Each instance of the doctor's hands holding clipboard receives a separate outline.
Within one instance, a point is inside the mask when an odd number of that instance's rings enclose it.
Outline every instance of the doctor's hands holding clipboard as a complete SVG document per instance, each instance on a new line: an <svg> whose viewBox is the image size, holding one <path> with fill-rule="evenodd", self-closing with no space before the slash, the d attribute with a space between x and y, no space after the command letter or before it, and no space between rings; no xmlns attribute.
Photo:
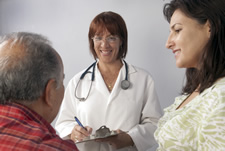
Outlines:
<svg viewBox="0 0 225 151"><path fill-rule="evenodd" d="M127 133L120 130L116 130L116 133L117 131L118 135L116 135L104 138L99 138L94 141L99 142L103 142L107 143L113 147L113 148L118 149L125 147L134 145L134 144L131 138ZM87 126L85 127L81 127L83 126L76 125L72 131L71 136L70 135L71 139L75 142L79 142L82 141L87 137L91 135L92 129L92 128Z"/></svg>
<svg viewBox="0 0 225 151"><path fill-rule="evenodd" d="M133 146L134 144L134 143L130 136L125 132L120 130L116 130L116 131L118 134L119 135L112 136L105 138L100 138L95 141L100 142L105 142L111 145L113 148L118 149L123 148L129 146Z"/></svg>
<svg viewBox="0 0 225 151"><path fill-rule="evenodd" d="M109 137L103 138L98 138L94 141L99 142L103 142L107 143L113 147L113 148L118 149L123 148L129 146L133 146L134 144L133 140L131 138L127 133L123 131L118 129L119 130L113 131L118 135L113 135ZM90 136L92 132L92 128L88 126L83 126L77 117L74 117L78 124L77 126L76 124L71 133L71 138L74 142L78 142L82 141L86 138ZM107 127L103 126L100 128L102 131L102 127Z"/></svg>

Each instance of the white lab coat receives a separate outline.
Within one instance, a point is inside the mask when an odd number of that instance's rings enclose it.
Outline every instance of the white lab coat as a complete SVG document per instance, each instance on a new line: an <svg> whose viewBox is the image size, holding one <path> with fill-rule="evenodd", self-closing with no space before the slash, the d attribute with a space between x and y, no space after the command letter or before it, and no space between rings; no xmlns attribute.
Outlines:
<svg viewBox="0 0 225 151"><path fill-rule="evenodd" d="M135 145L132 147L127 147L119 150L122 151L145 151L156 143L153 134L156 128L157 123L162 114L161 109L155 89L154 82L149 74L146 71L128 64L128 79L131 83L131 86L126 90L121 89L121 81L125 79L126 73L125 64L121 69L113 89L110 94L105 84L97 65L96 64L95 73L95 80L93 81L90 93L86 101L82 102L75 98L75 88L83 71L74 76L70 81L66 89L65 94L56 124L56 129L61 137L64 138L68 137L76 123L73 116L77 116L84 126L89 126L93 128L93 134L99 128L104 125L108 127L111 130L115 130L120 129L127 132L131 137ZM92 141L92 142L81 143L77 144L79 150L84 151L113 151L112 147L105 143L101 143ZM92 73L88 73L80 82L76 93L78 97L86 97L90 87ZM92 72L92 67L89 71Z"/></svg>

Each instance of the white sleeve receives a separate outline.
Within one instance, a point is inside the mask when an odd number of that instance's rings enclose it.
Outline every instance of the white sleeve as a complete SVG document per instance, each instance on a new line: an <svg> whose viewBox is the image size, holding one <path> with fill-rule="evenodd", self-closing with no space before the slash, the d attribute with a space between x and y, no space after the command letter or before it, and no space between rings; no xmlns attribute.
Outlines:
<svg viewBox="0 0 225 151"><path fill-rule="evenodd" d="M75 89L75 85L73 82L74 79L71 79L65 91L64 97L59 113L58 118L56 122L55 127L58 132L60 136L61 137L65 139L66 138L71 134L72 130L76 124L74 117L76 114L76 106L74 93Z"/></svg>
<svg viewBox="0 0 225 151"><path fill-rule="evenodd" d="M158 100L157 94L155 90L154 82L150 77L150 80L148 80L147 88L144 90L143 95L145 95L144 99L145 99L143 104L142 113L140 120L140 124L137 125L130 130L128 134L132 137L133 143L134 141L136 148L137 146L138 151L145 151L150 148L154 146L156 143L155 139L154 138L154 133L157 127L157 124L159 119L162 115L162 112L160 104Z"/></svg>

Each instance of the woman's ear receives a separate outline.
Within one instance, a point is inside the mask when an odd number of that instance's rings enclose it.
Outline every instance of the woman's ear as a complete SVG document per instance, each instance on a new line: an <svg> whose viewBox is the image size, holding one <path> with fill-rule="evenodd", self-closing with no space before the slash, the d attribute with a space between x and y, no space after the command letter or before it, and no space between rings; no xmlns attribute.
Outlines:
<svg viewBox="0 0 225 151"><path fill-rule="evenodd" d="M207 23L206 21L205 25L207 29L207 35L209 39L211 35L211 25L209 21L207 19Z"/></svg>
<svg viewBox="0 0 225 151"><path fill-rule="evenodd" d="M47 83L44 94L44 102L48 105L46 106L52 107L54 102L55 91L56 87L56 81L54 79L50 79Z"/></svg>

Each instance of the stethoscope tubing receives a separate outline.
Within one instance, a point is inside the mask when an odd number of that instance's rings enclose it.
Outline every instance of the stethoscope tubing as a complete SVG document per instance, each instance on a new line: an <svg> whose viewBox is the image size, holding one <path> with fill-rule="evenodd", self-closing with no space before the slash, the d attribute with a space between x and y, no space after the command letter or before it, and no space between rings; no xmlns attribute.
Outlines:
<svg viewBox="0 0 225 151"><path fill-rule="evenodd" d="M90 93L90 91L92 87L92 82L94 81L95 77L95 66L96 68L97 61L96 61L88 67L82 74L80 77L80 78L75 88L75 96L78 100L83 101L85 101L88 97ZM88 93L86 97L78 97L76 93L77 91L77 89L81 80L84 78L87 73L89 73L90 68L92 68L93 66L92 72L91 83L89 88ZM128 66L125 60L122 61L124 61L126 73L125 80L121 81L121 88L125 90L129 88L130 86L130 82L128 80Z"/></svg>

